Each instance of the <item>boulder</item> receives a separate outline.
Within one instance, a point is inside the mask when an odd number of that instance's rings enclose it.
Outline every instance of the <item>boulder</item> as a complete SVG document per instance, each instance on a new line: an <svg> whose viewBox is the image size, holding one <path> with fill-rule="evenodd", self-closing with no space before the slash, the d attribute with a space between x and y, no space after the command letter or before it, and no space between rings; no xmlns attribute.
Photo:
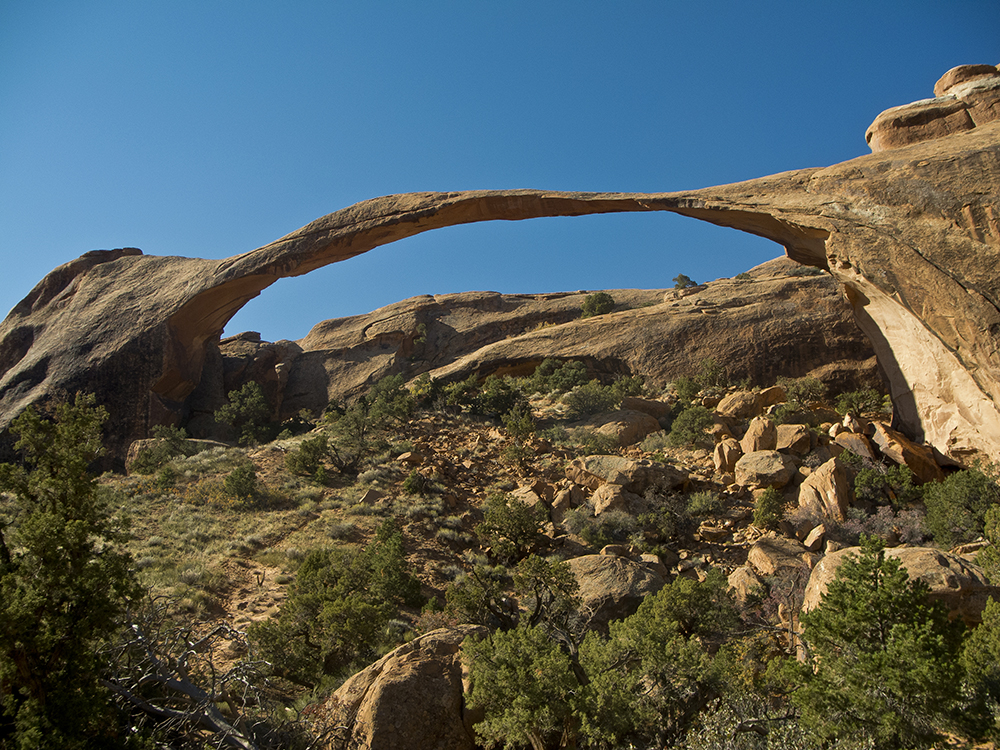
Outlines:
<svg viewBox="0 0 1000 750"><path fill-rule="evenodd" d="M744 455L758 451L768 451L776 449L777 439L777 432L774 423L766 417L755 417L750 423L740 443Z"/></svg>
<svg viewBox="0 0 1000 750"><path fill-rule="evenodd" d="M434 630L396 649L348 679L327 701L324 720L319 722L321 731L344 727L349 731L343 745L360 750L377 750L381 748L439 748L443 750L473 750L477 745L464 719L462 668L459 648L466 637L484 637L489 631L483 626L462 625L454 628Z"/></svg>
<svg viewBox="0 0 1000 750"><path fill-rule="evenodd" d="M715 445L713 456L713 463L715 467L716 473L723 474L734 472L736 464L739 459L743 454L739 442L732 438L726 438Z"/></svg>
<svg viewBox="0 0 1000 750"><path fill-rule="evenodd" d="M761 407L765 409L772 406L785 402L787 397L785 390L782 386L777 385L762 389L759 393Z"/></svg>
<svg viewBox="0 0 1000 750"><path fill-rule="evenodd" d="M761 580L751 567L746 566L742 566L735 569L728 577L728 582L738 602L742 603L746 602L749 597L756 595L765 590L765 586Z"/></svg>
<svg viewBox="0 0 1000 750"><path fill-rule="evenodd" d="M834 439L835 443L845 449L857 455L871 460L875 460L876 452L871 443L864 435L848 431L842 431L837 434Z"/></svg>
<svg viewBox="0 0 1000 750"><path fill-rule="evenodd" d="M625 557L594 555L572 558L568 563L579 584L579 594L582 601L581 610L594 626L604 627L612 620L624 618L634 613L645 597L660 590L665 584L664 579L645 565L633 561Z"/></svg>
<svg viewBox="0 0 1000 750"><path fill-rule="evenodd" d="M943 481L944 473L934 458L933 451L929 448L915 443L907 438L901 433L876 420L873 424L875 431L872 439L879 448L882 454L899 464L907 466L913 473L919 483L925 483L931 481Z"/></svg>
<svg viewBox="0 0 1000 750"><path fill-rule="evenodd" d="M737 391L724 397L715 408L716 412L722 416L738 419L748 419L760 415L763 410L760 393L751 391Z"/></svg>
<svg viewBox="0 0 1000 750"><path fill-rule="evenodd" d="M622 399L620 406L622 410L643 412L658 420L664 419L670 417L673 406L665 401L629 396Z"/></svg>
<svg viewBox="0 0 1000 750"><path fill-rule="evenodd" d="M799 489L798 506L818 518L828 518L838 521L845 520L847 511L854 499L853 478L849 468L839 458L832 458L809 475L802 483Z"/></svg>
<svg viewBox="0 0 1000 750"><path fill-rule="evenodd" d="M653 486L668 491L683 486L687 481L687 474L671 466L657 462L645 460L634 460L612 455L595 455L582 458L575 459L565 468L565 474L570 481L591 489L596 489L605 483L621 485L625 490L640 495Z"/></svg>
<svg viewBox="0 0 1000 750"><path fill-rule="evenodd" d="M780 489L789 483L796 471L796 463L789 457L774 450L762 450L743 455L737 462L735 468L735 476L736 484L746 487L759 488L775 487Z"/></svg>
<svg viewBox="0 0 1000 750"><path fill-rule="evenodd" d="M804 545L800 541L776 535L771 532L759 538L753 545L748 552L747 562L765 576L772 576L778 574L783 568L796 569L808 569L813 559Z"/></svg>
<svg viewBox="0 0 1000 750"><path fill-rule="evenodd" d="M621 511L634 514L643 512L647 504L643 497L627 491L620 485L607 483L595 490L591 498L595 516L610 511Z"/></svg>
<svg viewBox="0 0 1000 750"><path fill-rule="evenodd" d="M806 425L800 424L781 424L776 426L776 450L803 456L809 453L812 447L812 433Z"/></svg>
<svg viewBox="0 0 1000 750"><path fill-rule="evenodd" d="M662 429L658 420L644 411L639 411L622 409L610 413L597 416L587 421L587 425L593 427L597 433L613 437L620 446L629 446L639 442L649 435Z"/></svg>
<svg viewBox="0 0 1000 750"><path fill-rule="evenodd" d="M931 599L943 602L948 608L952 618L960 618L968 625L978 624L981 620L981 614L990 596L1000 599L1000 587L991 584L980 567L956 554L932 548L903 546L884 550L886 557L899 560L912 579L922 579L930 588L929 595ZM814 568L805 591L802 610L807 612L820 605L822 596L835 576L837 570L847 556L860 554L860 547L848 547L826 554Z"/></svg>

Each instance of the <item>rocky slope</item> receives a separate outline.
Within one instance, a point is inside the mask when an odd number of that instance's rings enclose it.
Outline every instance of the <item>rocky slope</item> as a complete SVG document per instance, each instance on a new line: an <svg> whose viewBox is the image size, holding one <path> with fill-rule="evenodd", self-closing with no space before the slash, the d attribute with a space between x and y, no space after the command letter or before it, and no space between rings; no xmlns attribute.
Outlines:
<svg viewBox="0 0 1000 750"><path fill-rule="evenodd" d="M380 377L401 373L409 380L425 372L445 381L494 373L528 375L545 357L585 361L592 375L604 378L640 373L652 388L661 388L674 377L695 373L706 358L728 362L730 378L769 384L777 376L818 376L837 391L879 383L872 347L857 327L835 282L829 275L793 276L802 267L786 259L776 259L749 271L750 279L727 279L684 290L611 290L617 306L610 314L581 319L579 314L587 292L510 296L487 292L415 297L365 315L321 322L303 340L266 343L253 333L223 340L217 352L211 347L200 386L188 400L192 417L188 428L194 435L211 434L211 413L225 402L226 394L251 380L262 384L279 420L305 409L318 414L328 402L349 399Z"/></svg>
<svg viewBox="0 0 1000 750"><path fill-rule="evenodd" d="M234 312L279 278L298 275L424 231L467 222L629 211L669 211L758 234L783 245L791 259L827 269L843 287L891 385L898 424L913 438L931 443L941 454L963 462L979 456L1000 460L1000 279L995 272L1000 258L1000 90L994 84L1000 74L982 68L945 74L935 108L911 117L890 118L890 127L905 133L904 144L829 167L793 171L732 185L670 193L560 193L532 190L407 194L374 199L330 214L262 248L221 261L145 256L133 249L92 252L53 271L0 323L0 430L29 404L75 389L107 393L119 456L133 439L144 436L151 425L177 420L189 410L188 400L201 383L208 354ZM973 127L947 125L928 132L923 123L951 118L953 104L965 113Z"/></svg>

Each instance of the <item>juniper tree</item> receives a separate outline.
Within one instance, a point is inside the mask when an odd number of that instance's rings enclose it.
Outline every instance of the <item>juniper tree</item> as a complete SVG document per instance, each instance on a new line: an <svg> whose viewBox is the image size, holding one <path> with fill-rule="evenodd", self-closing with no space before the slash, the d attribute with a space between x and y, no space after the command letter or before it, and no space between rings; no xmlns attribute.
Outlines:
<svg viewBox="0 0 1000 750"><path fill-rule="evenodd" d="M102 425L108 414L91 395L77 395L74 402L57 405L53 419L45 418L30 407L11 424L24 465L0 464L0 491L6 494L0 520L0 746L55 748L107 747L115 743L111 702L99 683L101 668L98 645L118 629L127 601L139 593L124 547L125 535L116 520L109 499L88 471L88 465L102 453Z"/></svg>

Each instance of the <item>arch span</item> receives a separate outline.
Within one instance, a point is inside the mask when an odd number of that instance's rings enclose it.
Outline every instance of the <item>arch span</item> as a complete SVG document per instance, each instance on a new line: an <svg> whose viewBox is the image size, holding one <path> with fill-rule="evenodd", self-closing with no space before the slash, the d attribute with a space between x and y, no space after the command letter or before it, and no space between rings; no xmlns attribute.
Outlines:
<svg viewBox="0 0 1000 750"><path fill-rule="evenodd" d="M131 440L145 435L147 427L180 413L200 379L206 356L236 310L280 278L300 275L423 231L472 222L634 211L668 211L759 235L781 244L792 259L828 269L845 288L859 323L872 339L898 405L899 427L960 461L979 453L1000 461L1000 273L1000 122L965 133L855 159L828 168L799 170L730 185L691 191L652 194L559 192L527 190L405 194L372 199L327 215L261 248L220 261L150 256L120 251L93 254L53 271L0 324L0 428L28 404L60 391L91 390L109 394L115 449L120 456Z"/></svg>

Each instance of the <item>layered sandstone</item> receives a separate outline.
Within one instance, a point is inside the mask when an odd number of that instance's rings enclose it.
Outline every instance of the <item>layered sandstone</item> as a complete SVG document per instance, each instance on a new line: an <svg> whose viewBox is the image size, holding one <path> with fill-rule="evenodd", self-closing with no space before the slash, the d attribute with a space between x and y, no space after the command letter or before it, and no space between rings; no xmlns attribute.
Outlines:
<svg viewBox="0 0 1000 750"><path fill-rule="evenodd" d="M672 193L568 193L534 190L417 193L373 199L330 214L262 248L221 261L147 256L128 250L91 253L50 273L0 324L0 430L29 404L73 390L97 390L112 412L113 449L121 455L132 440L146 436L149 425L184 417L227 320L245 303L280 278L299 275L423 231L469 222L630 211L669 211L760 235L783 245L790 259L827 269L842 286L890 381L898 428L918 442L927 441L943 454L964 462L978 455L1000 461L1000 273L1000 121L990 120L961 131L864 156L826 168L798 170L731 185Z"/></svg>

